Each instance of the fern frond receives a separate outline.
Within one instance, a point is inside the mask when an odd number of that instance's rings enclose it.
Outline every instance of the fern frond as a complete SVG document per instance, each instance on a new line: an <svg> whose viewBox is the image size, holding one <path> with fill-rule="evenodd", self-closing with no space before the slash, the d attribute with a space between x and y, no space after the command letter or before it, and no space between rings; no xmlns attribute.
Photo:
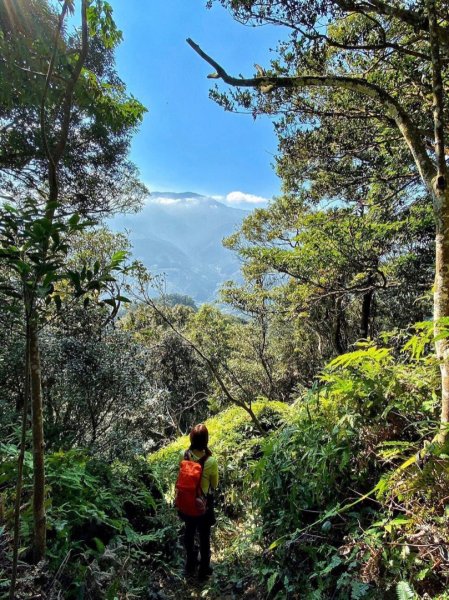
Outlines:
<svg viewBox="0 0 449 600"><path fill-rule="evenodd" d="M398 600L415 600L415 594L411 587L409 583L405 581L401 581L397 584L396 588L396 592Z"/></svg>

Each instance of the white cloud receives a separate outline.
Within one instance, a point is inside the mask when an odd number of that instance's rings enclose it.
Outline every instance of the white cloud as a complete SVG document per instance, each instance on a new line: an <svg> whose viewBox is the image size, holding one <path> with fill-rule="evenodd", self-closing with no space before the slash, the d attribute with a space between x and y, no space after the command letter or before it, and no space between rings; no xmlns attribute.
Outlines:
<svg viewBox="0 0 449 600"><path fill-rule="evenodd" d="M248 204L252 205L259 204L268 204L268 199L263 197L238 191L234 191L227 194L225 198L225 201L230 204Z"/></svg>
<svg viewBox="0 0 449 600"><path fill-rule="evenodd" d="M182 201L181 200L176 198L156 197L150 197L148 201L148 202L153 204L168 205L178 204Z"/></svg>
<svg viewBox="0 0 449 600"><path fill-rule="evenodd" d="M227 194L223 195L216 194L212 195L198 195L193 193L157 192L150 195L146 200L146 205L152 205L188 207L212 200L219 202L232 207L238 207L244 209L250 209L258 207L264 207L269 203L269 199L264 197L238 191L232 191Z"/></svg>

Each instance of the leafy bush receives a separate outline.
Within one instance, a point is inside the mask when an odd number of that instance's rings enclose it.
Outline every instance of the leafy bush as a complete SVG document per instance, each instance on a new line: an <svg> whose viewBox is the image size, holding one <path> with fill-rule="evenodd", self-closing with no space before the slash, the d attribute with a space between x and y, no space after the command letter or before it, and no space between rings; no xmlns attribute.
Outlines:
<svg viewBox="0 0 449 600"><path fill-rule="evenodd" d="M353 352L340 356L327 366L319 384L292 407L290 422L264 443L264 454L254 472L260 485L253 487L258 525L256 531L259 544L266 549L258 567L272 598L292 597L293 590L301 589L303 598L379 598L394 597L395 585L406 579L418 590L426 588L438 593L447 584L449 557L436 561L437 551L443 549L448 540L444 506L449 477L445 454L435 445L427 446L426 466L417 466L415 458L425 439L431 439L435 432L436 415L437 366L434 358L422 352L428 333L423 327L423 333L396 348L398 339L390 337L390 347L377 347L370 343L362 345ZM421 552L412 539L427 530L427 541L433 535L433 552L429 542Z"/></svg>
<svg viewBox="0 0 449 600"><path fill-rule="evenodd" d="M80 589L93 584L90 580L95 565L115 557L113 561L121 564L117 554L132 555L134 560L148 562L150 556L153 568L160 567L172 559L177 542L177 522L167 513L160 487L148 462L143 459L137 459L126 464L118 462L110 464L91 458L82 452L73 450L68 452L59 452L48 455L46 461L48 504L47 508L48 528L48 549L49 569L54 572L64 565L64 570L59 575L65 590L64 597L70 598ZM17 452L16 447L2 445L0 449L0 484L6 524L11 528L13 516L14 484L16 474ZM26 557L26 550L31 542L32 526L31 490L32 486L32 455L27 452L25 458L24 481L24 495L21 516L21 536L22 558ZM113 585L126 585L119 577L115 581L113 568L110 574L96 590L99 598Z"/></svg>

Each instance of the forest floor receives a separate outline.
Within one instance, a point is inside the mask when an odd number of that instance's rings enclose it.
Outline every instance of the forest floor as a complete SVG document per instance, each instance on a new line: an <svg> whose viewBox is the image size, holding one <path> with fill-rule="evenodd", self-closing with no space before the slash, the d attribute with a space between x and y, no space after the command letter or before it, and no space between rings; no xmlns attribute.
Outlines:
<svg viewBox="0 0 449 600"><path fill-rule="evenodd" d="M151 600L167 600L187 598L194 600L206 598L210 600L234 600L238 599L251 600L261 600L263 593L255 584L249 581L250 569L246 569L246 577L241 578L232 562L233 549L241 546L245 536L246 522L242 521L225 520L221 522L214 528L212 536L212 556L211 565L214 570L213 574L208 580L201 582L194 577L188 578L184 577L183 572L174 573L161 583L161 592L153 597L150 596Z"/></svg>
<svg viewBox="0 0 449 600"><path fill-rule="evenodd" d="M139 598L143 600L200 600L205 598L209 600L260 600L264 598L264 593L251 578L251 567L252 553L248 543L248 521L240 519L230 519L220 515L217 523L212 532L212 559L211 564L215 573L207 580L201 583L196 577L186 578L183 571L184 551L181 544L179 544L180 555L175 566L153 574L151 584L142 595L133 593L123 595L119 592L118 599ZM16 600L60 600L65 597L64 588L58 574L50 574L45 563L33 567L19 560ZM12 546L12 541L3 530L0 541L0 563L3 573L10 573L10 554L5 551L7 546ZM7 598L6 588L0 590L0 598ZM180 542L182 538L182 527L180 522ZM88 593L84 598L96 597Z"/></svg>

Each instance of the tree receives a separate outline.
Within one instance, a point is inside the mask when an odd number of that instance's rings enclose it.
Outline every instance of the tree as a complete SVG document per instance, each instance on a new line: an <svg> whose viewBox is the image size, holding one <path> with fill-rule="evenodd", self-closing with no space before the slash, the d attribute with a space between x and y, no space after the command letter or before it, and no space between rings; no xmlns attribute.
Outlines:
<svg viewBox="0 0 449 600"><path fill-rule="evenodd" d="M7 59L1 62L2 90L1 187L11 202L2 209L1 257L6 270L16 283L8 288L10 298L21 298L24 308L32 412L34 483L33 493L34 533L33 554L36 562L45 555L46 539L44 452L42 381L39 331L48 306L53 301L59 308L61 301L54 285L63 278L71 281L75 295L80 296L89 290L101 288L101 284L111 278L111 272L119 268L123 255L115 256L106 272L100 273L99 265L76 272L63 270L70 235L86 225L74 211L75 207L84 213L109 210L111 205L101 204L103 186L101 167L131 168L127 175L132 175L133 168L126 160L130 134L142 118L143 108L136 100L128 98L120 81L113 81L112 52L121 37L112 19L110 6L100 0L94 3L87 0L81 2L81 27L79 35L69 36L64 29L65 16L75 8L70 0L64 0L59 16L48 3L37 0L29 6L7 1L1 5L0 20L2 31L0 46ZM113 188L115 197L134 188L128 181ZM10 591L14 595L14 576Z"/></svg>
<svg viewBox="0 0 449 600"><path fill-rule="evenodd" d="M254 396L253 391L245 386L228 366L226 361L230 351L228 342L229 336L229 326L232 319L223 315L212 306L204 305L196 312L190 307L183 305L175 305L176 316L181 316L181 322L172 316L162 300L153 299L151 287L155 282L144 268L136 276L137 290L132 293L140 304L150 308L154 312L156 319L170 330L191 349L208 368L220 391L227 401L244 409L262 434L266 433L252 407ZM155 335L151 330L143 334ZM187 324L186 331L183 331L183 324Z"/></svg>
<svg viewBox="0 0 449 600"><path fill-rule="evenodd" d="M359 338L373 337L383 328L405 327L410 323L424 318L418 298L430 287L432 267L432 216L428 206L419 198L409 206L391 208L370 204L362 208L358 204L323 207L311 207L307 194L297 197L287 196L276 199L265 209L258 209L246 218L240 230L225 240L225 245L238 253L243 262L243 274L247 282L264 277L272 280L268 296L273 305L271 311L291 321L306 321L326 343L320 342L322 361L342 353ZM253 289L245 303L251 305L250 299L257 299L257 290Z"/></svg>
<svg viewBox="0 0 449 600"><path fill-rule="evenodd" d="M243 271L244 279L243 285L230 281L225 283L221 290L221 298L227 304L233 307L243 319L234 321L230 356L228 363L246 387L250 388L255 396L262 396L272 400L289 400L295 386L299 383L298 370L298 356L294 324L286 317L279 300L279 276L274 275L272 269L264 267L260 261L244 261ZM302 356L307 355L303 351Z"/></svg>
<svg viewBox="0 0 449 600"><path fill-rule="evenodd" d="M276 98L272 108L273 113L281 102L301 118L311 112L313 121L319 121L320 101L337 97L346 115L353 113L359 118L359 126L374 118L396 138L401 149L407 148L415 171L432 200L436 232L436 270L434 296L434 315L437 353L440 363L442 384L441 423L440 439L445 439L449 420L449 346L447 341L438 337L441 320L449 316L449 189L447 183L446 148L447 113L444 101L444 88L447 78L447 60L449 48L449 27L446 19L447 3L424 0L412 6L400 2L392 4L377 0L366 2L339 0L323 2L255 1L234 1L222 0L221 4L231 9L238 20L260 24L268 22L288 27L291 32L290 44L284 44L281 60L273 61L271 70L258 72L257 76L249 78L234 77L190 39L188 44L216 70L210 77L220 79L231 87L255 89L255 102L270 95ZM254 99L243 91L237 98L249 107ZM227 108L232 109L232 102L228 99ZM360 98L364 98L364 106L360 108Z"/></svg>
<svg viewBox="0 0 449 600"><path fill-rule="evenodd" d="M132 335L138 344L145 348L144 373L151 390L150 395L153 411L153 422L149 431L158 444L177 435L182 435L189 431L194 424L206 418L208 411L208 398L212 389L209 370L190 344L186 341L167 324L168 320L177 331L185 333L195 310L187 298L170 295L168 299L164 297L156 302L160 314L150 306L143 304L132 306L119 321L119 327ZM172 300L176 302L178 298L182 300L182 304L171 305Z"/></svg>
<svg viewBox="0 0 449 600"><path fill-rule="evenodd" d="M114 62L114 50L121 40L121 33L114 24L111 6L102 0L90 0L83 5L84 23L80 30L70 34L65 23L67 14L75 9L73 1L63 2L60 16L47 0L6 0L0 4L0 50L3 58L0 64L2 87L0 91L0 193L17 198L33 193L42 199L56 192L55 182L48 179L49 152L58 172L56 184L58 199L65 212L76 210L81 214L100 215L125 209L134 210L139 208L147 191L138 179L137 169L128 159L131 137L141 119L145 109L138 101L127 93L125 86L116 73Z"/></svg>
<svg viewBox="0 0 449 600"><path fill-rule="evenodd" d="M42 361L43 375L42 379L47 447L55 449L86 448L90 453L110 460L143 451L148 444L148 417L151 389L146 373L147 363L147 350L135 341L130 334L112 326L104 326L104 315L97 310L80 306L77 313L90 313L77 315L79 320L89 324L85 331L74 328L69 332L67 326L49 328L41 335ZM71 315L74 320L76 315L74 310Z"/></svg>

